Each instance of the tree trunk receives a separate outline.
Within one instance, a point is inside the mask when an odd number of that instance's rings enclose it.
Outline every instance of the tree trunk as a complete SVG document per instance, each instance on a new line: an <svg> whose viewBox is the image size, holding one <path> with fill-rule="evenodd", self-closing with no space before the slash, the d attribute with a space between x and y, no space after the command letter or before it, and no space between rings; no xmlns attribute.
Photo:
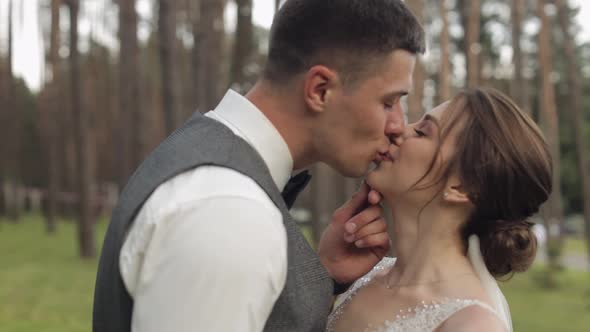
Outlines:
<svg viewBox="0 0 590 332"><path fill-rule="evenodd" d="M181 121L180 110L180 104L181 100L180 95L179 77L176 71L176 66L175 61L178 59L176 45L177 41L176 34L175 1L171 0L159 0L159 16L158 21L159 37L160 55L162 95L164 116L167 134L169 134L177 128Z"/></svg>
<svg viewBox="0 0 590 332"><path fill-rule="evenodd" d="M6 101L6 107L3 111L5 117L3 119L7 123L11 123L13 116L9 110L13 109L12 103L13 103L12 83L13 79L12 74L12 54L13 50L12 39L12 0L9 0L8 4L7 17L8 31L6 68L4 75L4 84ZM7 218L12 219L13 210L13 206L12 202L14 198L11 187L11 162L6 163L1 163L3 169L2 180L2 196ZM13 155L9 144L7 143L12 140L11 138L11 131L9 127L7 130L3 131L2 143L4 148L3 155Z"/></svg>
<svg viewBox="0 0 590 332"><path fill-rule="evenodd" d="M413 90L411 94L410 93L407 100L408 106L408 118L409 122L417 121L423 115L423 106L422 106L424 95L424 90L425 70L421 59L418 55L413 76ZM411 10L422 25L424 21L424 0L412 0L406 2Z"/></svg>
<svg viewBox="0 0 590 332"><path fill-rule="evenodd" d="M531 114L528 92L528 83L523 75L524 61L524 55L521 48L522 24L524 16L525 2L524 0L513 0L511 10L512 34L513 62L514 66L514 77L511 83L510 90L512 95L516 102L527 114Z"/></svg>
<svg viewBox="0 0 590 332"><path fill-rule="evenodd" d="M231 86L240 93L244 93L248 91L251 86L247 81L247 72L248 66L251 62L254 48L252 14L252 0L236 0L237 8L237 26L234 41L233 56L231 68Z"/></svg>
<svg viewBox="0 0 590 332"><path fill-rule="evenodd" d="M140 99L139 82L140 67L139 66L139 50L137 36L137 14L135 8L135 0L119 0L119 27L120 49L120 62L119 77L120 87L119 91L120 97L120 103L119 122L120 128L119 133L120 137L119 152L120 152L119 165L120 174L119 183L121 189L124 186L134 169L140 162L146 149L146 144L142 138L142 129L140 126L142 122L142 114L139 103Z"/></svg>
<svg viewBox="0 0 590 332"><path fill-rule="evenodd" d="M3 105L7 105L8 101L7 86L8 82L7 68L5 68L5 59L0 56L0 103ZM5 219L1 216L7 216L6 198L4 194L3 188L5 185L6 167L5 163L0 163L0 221L1 223ZM5 135L5 131L0 131L0 156L8 156L7 147L7 140ZM8 123L7 117L8 107L0 108L0 122L4 123ZM0 18L3 14L0 9Z"/></svg>
<svg viewBox="0 0 590 332"><path fill-rule="evenodd" d="M8 139L12 142L8 145L9 149L8 154L10 156L8 164L9 164L7 177L9 190L5 194L11 196L7 201L7 212L9 218L14 222L18 222L20 217L19 195L20 175L20 159L21 153L20 138L21 134L20 130L21 120L21 113L16 102L15 85L13 71L14 42L13 29L13 1L10 0L8 4L8 48L7 71L7 95L8 109L13 111L8 114L9 121L13 124L7 129L8 133Z"/></svg>
<svg viewBox="0 0 590 332"><path fill-rule="evenodd" d="M582 191L582 197L585 226L585 232L588 254L588 258L590 261L590 165L588 164L587 143L584 130L585 126L581 98L581 89L578 62L574 43L574 39L570 32L571 23L569 17L567 3L563 0L557 0L559 24L564 37L565 47L565 54L567 61L567 77L569 97L568 99L571 104L564 108L570 111L569 119L574 131L576 148L577 166L578 175Z"/></svg>
<svg viewBox="0 0 590 332"><path fill-rule="evenodd" d="M560 173L559 120L556 107L554 87L551 81L551 74L553 70L550 40L550 34L551 30L549 20L545 12L545 0L537 0L537 13L541 22L541 26L539 34L539 62L541 67L542 81L541 98L539 102L541 110L541 117L545 130L548 142L553 159L553 191L549 199L543 208L548 231L548 254L550 266L554 267L558 266L558 262L562 245L561 236L561 227L563 218ZM549 279L550 285L554 284L553 275L549 275ZM551 267L550 271L555 270Z"/></svg>
<svg viewBox="0 0 590 332"><path fill-rule="evenodd" d="M195 108L199 111L200 83L199 85L200 77L200 48L202 37L199 29L200 25L200 2L188 0L189 2L190 20L193 39L193 47L191 53L191 59L192 73L191 77L192 81L192 91L191 95L192 99L192 112Z"/></svg>
<svg viewBox="0 0 590 332"><path fill-rule="evenodd" d="M446 0L438 0L440 14L442 21L442 27L440 41L440 50L441 54L439 76L439 83L438 102L441 103L451 99L451 71L450 52L449 48L450 44L449 30L448 11L446 3Z"/></svg>
<svg viewBox="0 0 590 332"><path fill-rule="evenodd" d="M93 185L91 175L89 160L89 127L87 110L82 108L81 73L78 45L78 22L79 0L68 0L70 12L70 57L71 93L74 122L74 129L77 142L76 147L76 156L78 172L78 179L77 184L78 190L79 212L79 225L78 232L80 248L80 254L82 258L93 258L96 254L96 249L94 241L94 224L92 220L91 203L91 190Z"/></svg>
<svg viewBox="0 0 590 332"><path fill-rule="evenodd" d="M224 12L226 0L201 0L200 14L201 12L199 32L203 32L201 42L199 49L200 54L199 59L200 63L199 68L199 84L200 88L199 109L202 113L213 109L217 104L221 96L221 87L227 85L223 84L224 78L222 67L224 56L225 33L224 30Z"/></svg>
<svg viewBox="0 0 590 332"><path fill-rule="evenodd" d="M469 13L466 24L467 24L465 31L465 38L467 74L467 87L471 88L476 87L479 83L480 77L479 55L481 52L481 45L479 41L480 35L480 0L473 0L468 1Z"/></svg>
<svg viewBox="0 0 590 332"><path fill-rule="evenodd" d="M63 97L61 93L62 83L60 77L61 72L60 67L59 51L60 43L60 12L61 0L51 0L51 27L50 38L49 59L51 70L51 81L49 87L50 101L47 109L49 113L45 118L43 122L47 130L46 142L48 147L48 179L47 202L46 229L48 233L54 233L56 228L57 208L57 197L59 190L60 167L59 146L58 138L60 130L59 125L59 118L58 114L63 107L61 102Z"/></svg>

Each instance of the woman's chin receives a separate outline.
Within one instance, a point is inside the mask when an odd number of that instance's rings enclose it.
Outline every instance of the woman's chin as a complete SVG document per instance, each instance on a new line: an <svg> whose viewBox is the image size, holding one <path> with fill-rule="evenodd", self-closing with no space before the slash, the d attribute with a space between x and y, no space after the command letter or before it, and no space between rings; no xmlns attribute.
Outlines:
<svg viewBox="0 0 590 332"><path fill-rule="evenodd" d="M389 161L382 161L379 165L368 173L366 177L366 181L369 186L373 189L380 192L388 191L385 190L388 182L389 184L391 180L391 172L386 169L387 165L384 165L384 163L392 163Z"/></svg>
<svg viewBox="0 0 590 332"><path fill-rule="evenodd" d="M377 187L379 187L379 182L378 180L379 176L377 170L377 168L375 168L367 173L365 179L367 185L373 189L378 190Z"/></svg>

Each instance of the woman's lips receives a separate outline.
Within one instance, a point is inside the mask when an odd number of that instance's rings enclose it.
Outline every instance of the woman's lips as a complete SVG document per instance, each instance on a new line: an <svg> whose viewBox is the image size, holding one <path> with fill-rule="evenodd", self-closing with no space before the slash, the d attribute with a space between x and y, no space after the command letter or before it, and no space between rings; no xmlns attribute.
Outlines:
<svg viewBox="0 0 590 332"><path fill-rule="evenodd" d="M393 159L391 155L390 155L388 151L387 153L379 153L377 158L378 162L387 161L393 161Z"/></svg>

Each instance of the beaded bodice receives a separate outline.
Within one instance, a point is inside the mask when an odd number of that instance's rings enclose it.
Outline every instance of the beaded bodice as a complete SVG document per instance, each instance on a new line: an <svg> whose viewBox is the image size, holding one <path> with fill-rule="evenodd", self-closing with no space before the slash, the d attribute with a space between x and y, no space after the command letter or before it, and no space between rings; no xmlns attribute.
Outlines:
<svg viewBox="0 0 590 332"><path fill-rule="evenodd" d="M377 325L369 325L365 327L364 332L433 331L455 313L467 307L475 305L482 307L496 314L495 310L487 304L478 300L468 299L458 299L444 298L444 299L433 301L423 301L415 307L402 310L397 313L392 313L391 319L385 321ZM368 283L379 272L389 268L395 263L395 259L386 257L369 273L365 277L361 278L345 293L338 298L334 310L328 319L327 332L334 332L336 323L344 311L347 305L358 291Z"/></svg>

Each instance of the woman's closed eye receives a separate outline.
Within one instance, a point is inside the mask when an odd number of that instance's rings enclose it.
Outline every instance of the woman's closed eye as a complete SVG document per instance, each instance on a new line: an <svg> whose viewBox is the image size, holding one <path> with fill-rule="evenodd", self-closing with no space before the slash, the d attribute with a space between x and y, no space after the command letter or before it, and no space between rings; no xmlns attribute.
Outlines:
<svg viewBox="0 0 590 332"><path fill-rule="evenodd" d="M414 130L418 137L422 137L426 136L425 132L422 131L418 129L414 129Z"/></svg>

